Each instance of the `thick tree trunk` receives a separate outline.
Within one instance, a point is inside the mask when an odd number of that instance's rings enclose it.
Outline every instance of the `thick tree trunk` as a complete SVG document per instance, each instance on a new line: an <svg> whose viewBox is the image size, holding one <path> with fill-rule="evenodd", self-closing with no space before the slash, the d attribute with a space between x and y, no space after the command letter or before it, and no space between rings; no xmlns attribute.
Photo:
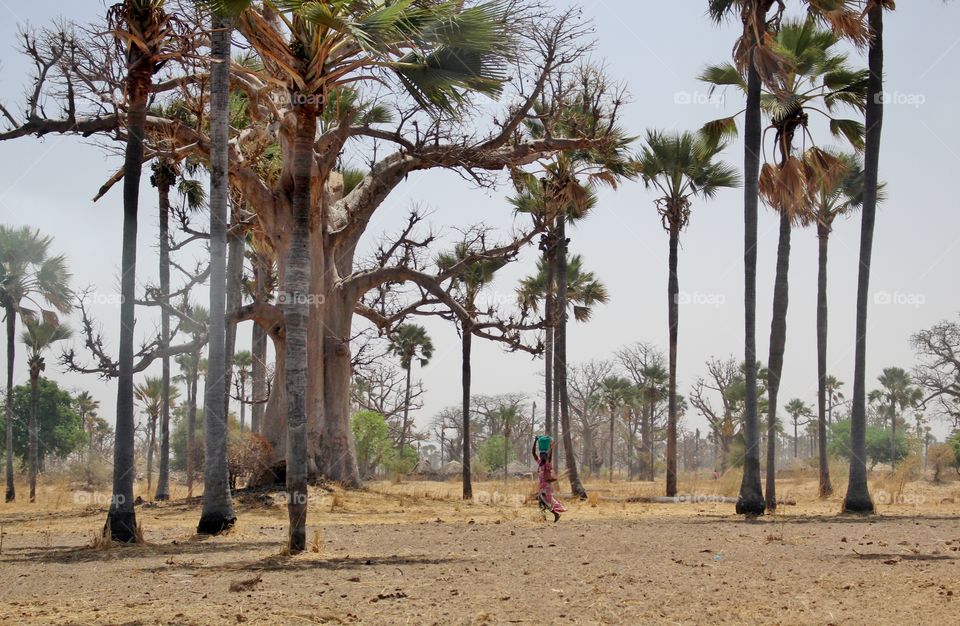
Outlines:
<svg viewBox="0 0 960 626"><path fill-rule="evenodd" d="M263 429L263 421L267 399L267 344L268 332L255 322L252 326L251 346L252 360L251 370L252 388L251 431L261 433ZM269 297L267 281L268 268L260 264L264 261L259 253L253 257L252 270L254 282L254 301L259 303L266 302Z"/></svg>
<svg viewBox="0 0 960 626"><path fill-rule="evenodd" d="M243 277L243 263L245 244L243 233L239 229L238 220L234 218L227 233L226 299L225 358L224 395L224 414L229 421L230 398L233 385L234 367L234 358L236 351L237 324L233 314L241 307L243 298L241 285Z"/></svg>
<svg viewBox="0 0 960 626"><path fill-rule="evenodd" d="M471 390L471 363L472 329L469 323L464 323L462 331L462 420L463 424L462 433L462 450L463 454L462 469L462 499L472 501L471 450L471 441L470 437L471 425L470 420L471 400L470 396Z"/></svg>
<svg viewBox="0 0 960 626"><path fill-rule="evenodd" d="M570 425L569 404L567 381L566 329L567 311L567 243L565 233L565 219L562 215L558 220L558 240L556 249L557 263L557 285L555 351L554 355L555 365L555 378L559 391L560 425L562 432L565 464L571 489L575 496L585 500L588 495L580 479L575 456Z"/></svg>
<svg viewBox="0 0 960 626"><path fill-rule="evenodd" d="M168 163L161 161L156 178L159 201L159 269L160 297L165 303L170 291L169 236L169 216L170 212L169 193L173 180L172 172ZM155 500L164 501L169 499L169 477L170 443L169 436L170 408L169 404L171 372L169 355L161 358L161 395L159 472ZM161 310L161 342L164 349L170 346L170 314L164 306Z"/></svg>
<svg viewBox="0 0 960 626"><path fill-rule="evenodd" d="M306 523L308 496L307 486L308 472L308 377L319 377L322 381L324 376L322 358L318 364L318 371L308 371L308 328L311 309L318 310L322 321L323 303L311 301L311 259L314 254L324 258L321 236L318 247L312 250L310 233L313 155L313 145L316 135L318 109L313 94L295 94L297 103L295 110L297 126L293 150L293 227L291 241L285 263L281 293L285 327L285 364L287 457L286 472L287 503L289 522L289 551L294 554L302 552L306 546Z"/></svg>
<svg viewBox="0 0 960 626"><path fill-rule="evenodd" d="M227 371L226 340L226 253L229 197L228 179L229 99L229 77L231 20L214 14L212 18L211 47L211 105L210 124L211 130L209 211L210 215L210 262L208 371L205 383L204 424L204 440L205 446L203 507L197 530L198 534L218 534L232 527L236 520L231 498L227 460L227 418L225 402Z"/></svg>
<svg viewBox="0 0 960 626"><path fill-rule="evenodd" d="M677 365L679 314L678 252L679 242L679 225L671 225L669 247L668 311L669 328L668 401L666 495L670 497L677 495L677 429L678 419L677 396Z"/></svg>
<svg viewBox="0 0 960 626"><path fill-rule="evenodd" d="M29 474L29 501L33 504L36 500L36 484L38 472L38 413L38 388L39 372L31 372L30 380L31 390L30 413L28 427L28 452Z"/></svg>
<svg viewBox="0 0 960 626"><path fill-rule="evenodd" d="M789 287L789 260L791 244L791 221L786 211L781 211L778 249L775 280L768 364L768 402L766 486L765 502L767 510L772 511L776 509L776 450L778 394L782 374L786 340Z"/></svg>
<svg viewBox="0 0 960 626"><path fill-rule="evenodd" d="M14 465L13 460L13 426L14 418L12 409L14 361L15 357L15 341L16 311L12 305L8 304L5 308L6 325L7 361L5 414L5 453L6 483L5 502L15 501Z"/></svg>
<svg viewBox="0 0 960 626"><path fill-rule="evenodd" d="M355 444L350 424L350 396L352 369L350 343L354 302L336 292L326 298L325 322L323 326L323 418L316 461L320 473L330 480L335 481L348 488L359 488L361 484L359 466L357 462Z"/></svg>
<svg viewBox="0 0 960 626"><path fill-rule="evenodd" d="M122 241L120 326L114 456L113 491L105 531L109 530L112 540L131 544L137 540L137 525L134 507L135 445L133 378L137 237L139 194L144 148L144 130L148 95L152 73L152 60L144 57L139 48L131 47L128 60L126 133L127 138L124 162L123 198L124 211Z"/></svg>
<svg viewBox="0 0 960 626"><path fill-rule="evenodd" d="M872 36L869 53L869 75L865 116L866 133L864 155L864 194L859 262L858 292L856 314L855 367L851 423L851 446L852 450L847 491L843 505L844 513L874 513L874 507L868 488L866 461L866 341L871 263L877 200L879 163L883 117L883 5L878 1L871 0L868 11L869 23Z"/></svg>
<svg viewBox="0 0 960 626"><path fill-rule="evenodd" d="M819 497L825 498L833 494L833 489L830 478L827 445L827 391L826 387L828 338L828 302L827 295L829 226L820 226L818 230L818 278L817 323L818 409L818 427Z"/></svg>
<svg viewBox="0 0 960 626"><path fill-rule="evenodd" d="M765 508L760 477L760 453L759 442L756 355L756 294L758 193L761 141L761 111L760 107L761 85L760 77L751 59L749 64L747 97L745 121L744 198L744 219L745 335L744 348L746 367L746 377L744 428L745 452L743 476L736 509L737 513L751 516L763 514Z"/></svg>
<svg viewBox="0 0 960 626"><path fill-rule="evenodd" d="M267 336L259 324L255 323L252 326L252 334L251 341L252 345L251 386L252 403L251 410L251 432L261 433L265 406L267 398L266 369L266 358Z"/></svg>

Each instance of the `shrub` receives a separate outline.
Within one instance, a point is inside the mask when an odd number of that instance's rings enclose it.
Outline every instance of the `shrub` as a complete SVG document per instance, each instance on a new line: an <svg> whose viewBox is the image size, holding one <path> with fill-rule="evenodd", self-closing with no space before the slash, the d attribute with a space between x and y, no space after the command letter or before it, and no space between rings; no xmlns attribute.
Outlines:
<svg viewBox="0 0 960 626"><path fill-rule="evenodd" d="M949 443L930 445L927 451L927 458L928 462L933 468L934 473L933 478L933 482L942 482L943 474L946 470L957 466L957 457L955 449Z"/></svg>
<svg viewBox="0 0 960 626"><path fill-rule="evenodd" d="M231 489L237 489L237 478L248 478L259 473L269 465L272 455L272 446L263 435L247 431L243 432L232 428L228 434L228 467Z"/></svg>

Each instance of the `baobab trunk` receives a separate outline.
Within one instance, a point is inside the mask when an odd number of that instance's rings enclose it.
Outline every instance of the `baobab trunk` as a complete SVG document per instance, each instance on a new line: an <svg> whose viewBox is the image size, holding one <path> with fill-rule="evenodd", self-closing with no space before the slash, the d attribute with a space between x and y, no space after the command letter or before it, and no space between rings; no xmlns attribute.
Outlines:
<svg viewBox="0 0 960 626"><path fill-rule="evenodd" d="M359 466L356 459L355 446L350 423L350 401L352 369L350 343L354 302L335 291L332 296L327 297L323 345L323 419L320 432L316 461L322 475L349 488L357 488L361 486Z"/></svg>
<svg viewBox="0 0 960 626"><path fill-rule="evenodd" d="M868 57L869 73L865 114L864 183L856 317L855 354L855 368L851 422L851 460L849 468L848 488L842 510L849 513L874 513L874 507L868 488L866 461L866 340L872 251L877 202L879 162L883 119L883 4L877 0L868 2L868 18L872 37Z"/></svg>
<svg viewBox="0 0 960 626"><path fill-rule="evenodd" d="M780 212L780 227L774 291L768 366L768 406L767 439L766 492L765 500L766 508L771 511L776 510L776 466L777 408L779 388L782 374L787 330L789 260L791 243L791 221L788 211L784 207Z"/></svg>
<svg viewBox="0 0 960 626"><path fill-rule="evenodd" d="M827 451L827 386L828 312L827 290L828 280L828 247L830 226L818 225L818 287L817 320L818 410L818 426L817 430L819 471L819 497L825 498L833 494L829 470L829 463Z"/></svg>
<svg viewBox="0 0 960 626"><path fill-rule="evenodd" d="M669 249L668 310L669 335L668 378L668 410L667 443L666 496L671 497L675 496L677 492L677 424L678 420L677 409L677 368L679 309L678 258L679 234L679 225L670 224Z"/></svg>
<svg viewBox="0 0 960 626"><path fill-rule="evenodd" d="M252 397L251 418L251 432L261 433L267 392L266 377L266 359L267 333L255 322L252 326L251 349L252 357L251 372L252 386L251 393Z"/></svg>
<svg viewBox="0 0 960 626"><path fill-rule="evenodd" d="M203 507L197 529L198 534L218 534L232 527L236 520L231 498L227 460L227 418L225 403L227 368L226 343L226 255L229 191L227 178L229 129L228 123L231 20L215 13L212 17L211 48L212 65L211 69L210 162L210 262L208 371L205 383L204 424L204 482Z"/></svg>

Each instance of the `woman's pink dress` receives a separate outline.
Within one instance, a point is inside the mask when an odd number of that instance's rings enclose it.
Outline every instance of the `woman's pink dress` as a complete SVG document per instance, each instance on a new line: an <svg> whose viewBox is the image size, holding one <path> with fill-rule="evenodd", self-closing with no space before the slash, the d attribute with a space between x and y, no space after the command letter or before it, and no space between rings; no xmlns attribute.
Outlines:
<svg viewBox="0 0 960 626"><path fill-rule="evenodd" d="M558 513L566 512L566 508L562 504L562 503L553 496L552 469L552 465L548 462L544 462L539 465L538 477L539 481L538 490L541 497L550 507L551 512Z"/></svg>

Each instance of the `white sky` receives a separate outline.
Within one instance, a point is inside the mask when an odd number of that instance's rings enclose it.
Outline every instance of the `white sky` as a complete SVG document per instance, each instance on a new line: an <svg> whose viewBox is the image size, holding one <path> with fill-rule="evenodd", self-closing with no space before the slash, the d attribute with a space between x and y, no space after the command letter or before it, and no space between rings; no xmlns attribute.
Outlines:
<svg viewBox="0 0 960 626"><path fill-rule="evenodd" d="M958 91L955 68L960 64L960 5L927 0L898 3L886 26L887 88L893 98L886 110L881 176L888 184L888 200L879 213L876 231L872 292L890 295L894 304L871 306L867 380L873 382L884 366L912 367L914 360L908 341L910 334L956 314L960 307L956 271L960 257L960 209L952 180L960 166L960 124L956 115ZM728 60L737 29L733 23L717 28L705 16L705 1L654 2L600 0L583 4L584 18L596 22L597 59L604 59L612 76L627 83L632 96L624 124L637 136L649 128L694 130L706 121L737 112L742 104L733 91L719 104L695 78L706 63ZM8 224L28 224L55 238L54 250L68 255L77 286L92 284L105 300L117 291L122 206L119 186L96 205L89 199L121 162L79 138L49 137L0 143L0 220ZM613 298L588 324L572 324L569 335L570 361L606 358L626 342L650 341L666 349L667 239L653 205L654 196L633 182L614 192L604 192L594 215L572 232L571 252L584 254L586 265L605 281ZM691 226L683 236L679 271L681 290L696 297L680 311L679 384L683 394L703 371L706 357L742 356L742 191L724 191L715 202L694 204ZM437 229L481 223L507 228L513 220L503 196L469 189L456 174L432 172L414 175L384 204L371 224L366 244L399 226L414 201L433 210L431 221ZM816 237L810 230L794 233L787 349L781 399L799 397L813 405L816 389L815 319ZM830 290L830 372L852 385L859 217L838 223L831 241ZM0 1L0 100L16 111L31 70L15 49L17 24L45 24L58 15L88 22L104 9L101 2ZM503 354L498 346L474 342L474 393L522 392L537 396L542 363L522 354ZM459 402L459 342L453 327L427 322L438 351L422 376L428 392L417 420L423 426L440 408ZM758 351L766 362L778 222L771 212L763 209L760 221ZM138 283L156 280L156 201L146 173L142 187ZM54 365L46 372L70 389L88 388L101 402L101 414L112 422L116 386L89 377L60 373ZM502 271L490 297L512 300L516 279L531 272L536 252L529 249L519 263ZM108 302L94 308L115 351L119 310ZM140 331L153 331L155 320L145 311L137 311ZM26 380L22 346L18 346L16 382ZM734 143L725 158L740 167L742 146ZM240 348L249 346L249 328L240 330ZM686 420L690 427L705 426L691 411ZM947 426L939 424L934 431L942 437ZM833 143L821 134L823 146Z"/></svg>

